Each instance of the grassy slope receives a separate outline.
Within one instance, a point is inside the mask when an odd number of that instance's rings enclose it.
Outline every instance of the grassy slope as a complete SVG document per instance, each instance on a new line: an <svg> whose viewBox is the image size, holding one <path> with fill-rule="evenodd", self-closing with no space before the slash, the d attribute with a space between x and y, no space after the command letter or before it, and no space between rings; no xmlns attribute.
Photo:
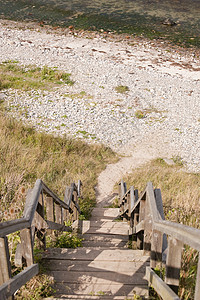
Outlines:
<svg viewBox="0 0 200 300"><path fill-rule="evenodd" d="M127 186L133 185L141 191L145 188L147 182L149 181L153 182L154 188L160 188L166 213L166 216L175 221L182 222L188 225L197 227L200 225L196 222L196 218L199 218L199 214L200 210L199 207L200 191L199 187L200 183L200 173L188 173L182 170L182 165L180 161L178 161L173 165L169 165L162 159L156 159L145 165L137 169L130 175L125 179ZM184 217L184 220L180 219Z"/></svg>
<svg viewBox="0 0 200 300"><path fill-rule="evenodd" d="M89 145L81 140L76 140L67 138L63 138L36 132L33 128L24 125L7 116L2 103L0 114L0 188L1 206L1 210L6 212L3 220L17 217L23 212L22 208L25 198L26 190L34 185L37 178L41 178L46 184L62 198L66 186L80 178L83 183L83 190L84 200L81 204L84 215L88 217L90 206L94 204L95 198L94 186L96 185L98 175L105 167L106 163L115 161L116 155L107 147L100 145ZM21 66L17 61L6 61L0 64L0 90L9 88L25 90L36 89L52 89L59 84L64 84L71 85L74 83L70 78L70 74L60 71L56 68L43 67L42 69L34 66Z"/></svg>
<svg viewBox="0 0 200 300"><path fill-rule="evenodd" d="M114 153L107 147L99 145L89 145L83 141L63 138L36 132L33 128L27 127L8 117L1 110L0 115L0 184L1 210L6 210L13 214L18 212L23 204L24 200L24 196L27 189L33 186L37 178L41 178L46 184L62 198L66 185L68 185L73 181L80 179L83 183L83 193L85 201L83 205L86 215L90 204L95 198L94 186L96 185L98 175L105 167L107 163L115 161L116 157ZM12 206L11 210L8 209Z"/></svg>

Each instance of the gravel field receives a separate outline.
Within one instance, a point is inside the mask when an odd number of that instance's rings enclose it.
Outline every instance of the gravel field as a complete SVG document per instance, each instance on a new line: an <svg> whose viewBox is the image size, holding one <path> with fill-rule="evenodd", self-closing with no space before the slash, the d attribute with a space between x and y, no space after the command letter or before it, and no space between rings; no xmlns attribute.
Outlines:
<svg viewBox="0 0 200 300"><path fill-rule="evenodd" d="M125 37L120 40L111 36L99 33L89 34L67 30L61 33L51 31L26 28L21 29L17 26L11 26L0 20L0 62L11 60L16 60L23 65L31 65L57 67L61 70L71 73L71 77L75 82L73 86L64 85L57 87L52 91L31 91L25 92L17 90L1 91L1 96L10 108L10 113L26 122L33 124L38 129L57 134L65 134L83 138L91 142L102 142L121 154L133 155L136 147L145 147L163 157L179 156L185 163L187 171L200 172L200 57L191 51L180 51L173 47L166 46L161 42L149 41ZM115 88L121 85L129 88L125 93L118 93Z"/></svg>

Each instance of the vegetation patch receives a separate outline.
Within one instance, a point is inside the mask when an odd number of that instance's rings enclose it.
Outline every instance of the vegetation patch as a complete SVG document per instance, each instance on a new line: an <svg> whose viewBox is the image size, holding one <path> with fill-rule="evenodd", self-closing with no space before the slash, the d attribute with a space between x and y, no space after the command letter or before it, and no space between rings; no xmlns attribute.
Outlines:
<svg viewBox="0 0 200 300"><path fill-rule="evenodd" d="M7 116L3 108L0 112L0 179L0 194L1 202L0 221L3 221L21 216L25 199L27 189L33 187L37 178L41 178L50 188L62 198L64 198L64 192L67 185L74 181L76 182L80 179L83 183L83 198L87 200L81 202L82 210L88 215L89 211L95 202L95 194L94 187L97 183L97 178L100 172L105 168L106 164L117 160L116 155L110 148L100 145L89 145L81 140L76 140L65 137L55 137L55 136L37 132L34 128L26 126Z"/></svg>
<svg viewBox="0 0 200 300"><path fill-rule="evenodd" d="M149 181L153 182L154 188L160 188L162 193L163 202L164 206L168 209L169 214L171 210L170 220L172 215L174 215L175 210L191 213L191 218L193 214L192 211L196 212L193 221L191 222L185 220L184 223L188 223L186 224L197 227L197 223L195 226L195 216L199 218L199 214L198 205L200 197L200 192L199 188L200 180L200 173L188 173L181 169L184 165L183 160L178 156L174 156L172 159L174 163L172 165L168 165L165 160L160 158L152 161L144 166L137 169L130 175L125 179L128 187L132 185L136 188L141 192L145 187L147 182ZM178 212L174 220L180 222L180 221Z"/></svg>
<svg viewBox="0 0 200 300"><path fill-rule="evenodd" d="M49 89L61 84L73 85L75 83L70 78L70 74L62 71L57 70L57 68L50 68L46 66L42 68L34 66L20 66L17 61L7 61L0 64L0 90L9 88L18 89L28 90L33 89Z"/></svg>
<svg viewBox="0 0 200 300"><path fill-rule="evenodd" d="M140 110L138 110L135 112L135 116L137 119L141 119L145 118L146 115L144 111Z"/></svg>
<svg viewBox="0 0 200 300"><path fill-rule="evenodd" d="M50 236L48 240L47 238L47 242L46 244L47 248L74 248L81 247L82 245L82 239L79 238L77 234L66 232L62 232L64 233L60 233L56 236Z"/></svg>
<svg viewBox="0 0 200 300"><path fill-rule="evenodd" d="M26 283L24 287L17 291L17 293L14 297L18 300L28 299L26 300L37 300L52 296L52 295L55 291L53 288L53 282L54 284L53 278L45 274L40 274L34 277Z"/></svg>
<svg viewBox="0 0 200 300"><path fill-rule="evenodd" d="M81 140L77 140L65 137L57 137L43 133L37 132L34 128L26 126L19 122L8 116L2 103L0 109L0 197L1 201L0 216L0 222L21 217L22 216L27 190L33 187L37 178L41 178L61 199L64 199L64 193L66 186L80 179L83 183L82 194L83 198L79 199L82 213L81 218L84 219L89 218L92 208L95 204L95 193L94 186L96 186L98 176L102 170L106 167L107 163L116 162L117 160L116 154L109 148L101 145L89 145ZM33 278L22 288L17 292L16 299L40 299L52 295L53 291L53 280L45 274L43 274L46 270L42 269L39 275ZM47 246L52 245L55 247L68 247L72 248L81 246L81 240L78 236L71 233L60 234L54 239L47 241ZM11 261L14 262L14 254L16 250L16 245L20 240L19 233L9 235L9 247L11 251ZM40 253L35 253L36 261L40 263L40 268L45 268L40 261ZM12 262L12 274L14 275L21 271L15 267Z"/></svg>
<svg viewBox="0 0 200 300"><path fill-rule="evenodd" d="M120 86L116 86L115 89L116 92L119 93L123 94L129 91L129 90L128 86L118 85Z"/></svg>
<svg viewBox="0 0 200 300"><path fill-rule="evenodd" d="M200 228L200 211L199 207L200 191L199 187L200 183L200 173L186 173L182 168L184 165L183 161L180 157L176 156L171 159L175 162L171 165L169 165L162 159L157 159L137 169L125 179L124 179L128 186L133 185L135 189L138 189L140 194L145 187L148 181L152 182L155 188L160 188L161 190L164 208L165 218L169 220L197 228ZM182 299L194 299L195 281L197 270L198 255L197 251L185 245L182 255L182 263L179 292L179 297ZM152 299L161 299L156 296ZM162 274L161 269L157 270Z"/></svg>

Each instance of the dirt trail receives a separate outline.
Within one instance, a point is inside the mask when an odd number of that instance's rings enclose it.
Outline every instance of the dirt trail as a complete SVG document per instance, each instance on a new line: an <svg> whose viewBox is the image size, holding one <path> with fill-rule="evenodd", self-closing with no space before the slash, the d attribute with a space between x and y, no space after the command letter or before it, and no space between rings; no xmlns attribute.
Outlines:
<svg viewBox="0 0 200 300"><path fill-rule="evenodd" d="M106 169L100 174L98 180L98 184L96 188L96 195L97 195L96 199L98 207L102 207L107 204L111 203L115 194L114 189L114 185L118 182L127 174L131 173L134 169L139 167L153 159L160 157L165 158L170 158L173 156L174 152L171 146L165 138L158 140L156 138L148 137L145 141L135 146L131 144L124 149L121 150L121 153L125 153L124 154L117 163L107 165Z"/></svg>

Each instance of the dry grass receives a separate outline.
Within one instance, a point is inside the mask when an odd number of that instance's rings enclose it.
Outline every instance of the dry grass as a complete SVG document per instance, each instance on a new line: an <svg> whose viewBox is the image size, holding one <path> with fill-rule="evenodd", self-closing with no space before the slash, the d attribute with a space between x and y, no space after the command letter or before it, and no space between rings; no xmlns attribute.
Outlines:
<svg viewBox="0 0 200 300"><path fill-rule="evenodd" d="M116 156L109 148L99 145L90 145L80 140L56 137L42 133L37 133L33 128L24 126L24 125L5 115L4 111L0 111L0 187L1 209L1 216L3 220L18 217L23 210L22 209L27 189L32 188L37 178L41 178L46 184L62 198L64 194L65 187L73 181L80 179L83 183L83 195L84 197L83 210L86 214L89 207L95 200L94 186L96 185L98 175L105 167L108 162L115 162Z"/></svg>
<svg viewBox="0 0 200 300"><path fill-rule="evenodd" d="M162 159L157 159L137 169L130 175L124 179L128 187L132 185L136 188L138 188L140 192L145 188L147 182L151 181L155 188L160 188L162 195L165 214L166 219L198 228L200 228L200 210L199 206L200 198L200 173L195 174L187 173L182 170L182 164L180 159L175 159L176 165L169 165ZM194 299L195 283L197 270L198 256L198 252L185 244L182 256L182 264L180 281L179 294L180 299L188 300L190 299ZM161 299L156 296L152 299Z"/></svg>
<svg viewBox="0 0 200 300"><path fill-rule="evenodd" d="M49 187L63 199L66 186L75 181L81 180L83 184L82 195L83 193L83 199L80 205L85 218L89 216L91 208L95 203L95 194L94 187L97 183L97 179L99 174L105 167L107 163L116 161L117 157L109 148L101 145L89 145L81 140L76 140L67 138L63 138L36 132L33 128L26 126L7 116L2 104L0 110L0 197L1 201L0 216L0 221L4 221L17 218L22 215L27 189L33 187L37 178L41 178ZM53 283L51 278L45 274L44 268L38 276L34 277L23 287L17 292L16 299L40 299L51 295L53 291L51 287ZM11 260L13 262L17 243L20 241L18 234L8 235ZM12 262L12 271L13 275L20 271Z"/></svg>
<svg viewBox="0 0 200 300"><path fill-rule="evenodd" d="M163 203L165 210L165 216L169 219L180 222L197 227L199 226L198 222L200 209L199 207L200 197L200 173L187 173L182 170L182 166L180 160L176 159L176 165L169 165L162 159L156 159L147 164L137 169L130 175L124 179L128 187L132 185L136 188L141 192L145 187L148 181L152 182L155 188L160 188L162 193ZM192 223L190 217L193 217Z"/></svg>
<svg viewBox="0 0 200 300"><path fill-rule="evenodd" d="M40 178L63 200L66 186L79 179L83 182L83 187L82 192L83 198L80 203L80 207L83 213L82 218L88 218L92 207L95 203L95 194L94 187L97 183L97 179L99 174L105 167L107 163L115 162L117 159L116 154L109 148L98 144L89 145L81 140L76 140L65 137L54 137L56 136L36 132L32 127L28 127L8 116L1 100L0 105L0 198L1 202L0 215L0 222L6 220L19 218L22 214L27 190L33 187L37 178ZM0 64L0 90L9 88L26 90L31 89L49 89L54 87L59 84L65 84L72 85L73 82L70 78L70 74L46 67L42 69L33 66L23 67L14 62L9 61ZM51 295L53 291L51 287L53 283L51 278L45 274L44 268L39 259L41 271L39 275L33 278L23 287L17 292L16 299L40 299ZM14 257L17 245L20 240L19 233L8 235L10 255L12 268L12 274L15 275L21 270L15 267L14 262ZM70 247L80 245L80 239L70 236L64 235L62 242L66 246Z"/></svg>

